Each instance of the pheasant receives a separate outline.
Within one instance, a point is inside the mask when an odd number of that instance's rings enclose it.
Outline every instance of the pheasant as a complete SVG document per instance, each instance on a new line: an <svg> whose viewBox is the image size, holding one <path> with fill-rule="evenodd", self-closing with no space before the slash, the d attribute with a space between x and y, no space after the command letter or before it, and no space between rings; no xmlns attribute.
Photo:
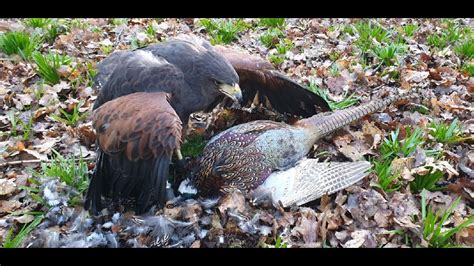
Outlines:
<svg viewBox="0 0 474 266"><path fill-rule="evenodd" d="M213 196L231 192L236 189L246 193L252 191L255 199L270 196L274 203L281 202L284 207L294 204L300 205L347 187L363 178L371 167L370 163L365 161L355 162L319 162L315 159L304 158L316 142L323 137L335 131L368 114L375 112L404 97L398 95L369 102L356 107L352 107L332 112L321 113L298 121L292 125L265 120L255 121L235 126L220 133L211 139L205 147L199 162L197 173L192 180L201 195L206 196Z"/></svg>

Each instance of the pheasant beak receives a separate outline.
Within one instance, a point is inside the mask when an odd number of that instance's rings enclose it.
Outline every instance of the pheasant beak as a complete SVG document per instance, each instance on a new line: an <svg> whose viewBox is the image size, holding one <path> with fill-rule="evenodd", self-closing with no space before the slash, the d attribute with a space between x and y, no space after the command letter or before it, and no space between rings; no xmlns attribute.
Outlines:
<svg viewBox="0 0 474 266"><path fill-rule="evenodd" d="M219 90L225 95L230 98L235 102L240 104L242 100L243 99L241 90L239 86L239 84L235 84L231 85L227 84L222 84L220 85L219 86Z"/></svg>

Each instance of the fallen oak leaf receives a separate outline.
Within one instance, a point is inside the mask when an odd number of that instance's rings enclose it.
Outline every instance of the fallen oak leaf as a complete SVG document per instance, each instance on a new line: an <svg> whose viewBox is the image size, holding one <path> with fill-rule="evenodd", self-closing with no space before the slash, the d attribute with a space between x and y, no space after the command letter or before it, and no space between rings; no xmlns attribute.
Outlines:
<svg viewBox="0 0 474 266"><path fill-rule="evenodd" d="M8 200L4 200L0 201L0 214L5 213L10 213L20 208L22 204L22 203L17 200L10 199Z"/></svg>
<svg viewBox="0 0 474 266"><path fill-rule="evenodd" d="M70 76L71 74L71 70L73 70L69 67L65 65L61 65L57 70L58 75L62 78L65 78Z"/></svg>
<svg viewBox="0 0 474 266"><path fill-rule="evenodd" d="M201 246L201 242L200 240L196 240L191 244L190 248L200 248Z"/></svg>
<svg viewBox="0 0 474 266"><path fill-rule="evenodd" d="M47 155L43 154L41 154L37 151L29 149L23 149L22 151L27 153L33 156L33 157L42 161L48 161L48 159Z"/></svg>
<svg viewBox="0 0 474 266"><path fill-rule="evenodd" d="M74 69L68 73L67 79L70 81L76 80L81 74L81 73L77 68L75 69Z"/></svg>
<svg viewBox="0 0 474 266"><path fill-rule="evenodd" d="M445 87L449 87L456 82L456 78L458 74L456 71L451 68L447 67L438 67L435 69L430 69L430 78L433 72L433 81L437 86L441 85Z"/></svg>
<svg viewBox="0 0 474 266"><path fill-rule="evenodd" d="M440 160L435 162L433 157L427 157L426 159L427 163L425 165L415 168L411 169L411 174L425 175L433 171L439 170L443 172L448 174L448 181L454 174L454 176L458 176L459 174L448 161Z"/></svg>
<svg viewBox="0 0 474 266"><path fill-rule="evenodd" d="M403 179L409 182L413 181L415 178L411 173L409 169L405 167L401 173L401 175L402 179Z"/></svg>
<svg viewBox="0 0 474 266"><path fill-rule="evenodd" d="M439 100L435 98L431 98L431 103L433 107L441 107L447 110L452 111L457 110L474 112L474 107L470 106L463 106L462 104L463 102L456 93L452 93L451 95L443 95ZM440 111L436 112L437 113Z"/></svg>
<svg viewBox="0 0 474 266"><path fill-rule="evenodd" d="M392 211L385 209L380 210L382 211L377 212L374 216L374 220L377 224L378 227L383 228L388 227L390 224L390 216L392 215Z"/></svg>
<svg viewBox="0 0 474 266"><path fill-rule="evenodd" d="M26 224L32 222L35 218L36 217L30 214L24 214L19 217L14 218L14 222L15 221L22 224Z"/></svg>
<svg viewBox="0 0 474 266"><path fill-rule="evenodd" d="M26 148L23 142L20 141L16 143L15 147L16 151L20 151L20 152L26 149Z"/></svg>
<svg viewBox="0 0 474 266"><path fill-rule="evenodd" d="M314 243L317 241L318 231L319 231L317 218L316 216L316 212L310 208L301 208L299 212L300 216L297 220L296 224L292 231L294 230L296 232L301 236L305 244Z"/></svg>
<svg viewBox="0 0 474 266"><path fill-rule="evenodd" d="M469 80L468 84L467 85L467 86L469 93L474 93L474 79L472 76Z"/></svg>
<svg viewBox="0 0 474 266"><path fill-rule="evenodd" d="M356 225L362 226L367 228L372 227L376 224L372 218L376 213L389 208L388 203L381 193L373 189L368 189L366 190L359 187L351 186L355 190L361 191L353 194L349 194L347 201L347 203L344 208L349 211L349 212L356 223Z"/></svg>
<svg viewBox="0 0 474 266"><path fill-rule="evenodd" d="M414 224L412 218L414 216L420 216L420 211L417 206L414 196L411 194L407 194L401 193L397 191L393 195L389 202L388 206L393 213L393 221L400 226L406 228L416 229L420 228L420 225Z"/></svg>
<svg viewBox="0 0 474 266"><path fill-rule="evenodd" d="M41 107L36 110L33 116L33 120L36 121L37 121L54 112L56 108L49 106L45 107Z"/></svg>
<svg viewBox="0 0 474 266"><path fill-rule="evenodd" d="M375 122L369 122L366 120L363 121L362 130L364 135L370 144L371 143L372 143L370 149L377 149L378 145L381 143L383 134L382 130L375 126Z"/></svg>
<svg viewBox="0 0 474 266"><path fill-rule="evenodd" d="M248 216L249 212L249 207L246 201L244 196L240 191L236 190L232 192L225 195L222 200L220 206L219 204L218 208L221 213L225 213L228 210L234 210L241 214Z"/></svg>
<svg viewBox="0 0 474 266"><path fill-rule="evenodd" d="M9 179L1 178L0 181L0 196L7 195L11 194L16 191L17 187L15 183L11 180Z"/></svg>
<svg viewBox="0 0 474 266"><path fill-rule="evenodd" d="M408 70L404 71L402 76L402 80L406 82L413 82L418 83L423 81L428 78L429 74L429 71L419 71Z"/></svg>
<svg viewBox="0 0 474 266"><path fill-rule="evenodd" d="M94 91L91 87L87 87L83 88L79 88L78 90L79 94L79 97L83 99L91 97L93 95Z"/></svg>
<svg viewBox="0 0 474 266"><path fill-rule="evenodd" d="M365 154L369 153L368 149L365 150L359 149L351 145L343 144L342 147L339 148L339 151L345 156L353 161L358 161L363 159ZM360 145L359 148L361 147Z"/></svg>
<svg viewBox="0 0 474 266"><path fill-rule="evenodd" d="M456 234L456 241L457 243L461 243L470 247L474 247L474 225L471 225L471 226L464 228L458 232ZM456 224L460 224L465 221L463 220L462 220Z"/></svg>
<svg viewBox="0 0 474 266"><path fill-rule="evenodd" d="M335 137L333 141L337 148L339 152L340 152L345 156L353 161L358 161L364 159L364 155L369 154L374 154L364 142L365 141L361 141L362 137L356 133L354 133L355 137L349 134L342 136Z"/></svg>
<svg viewBox="0 0 474 266"><path fill-rule="evenodd" d="M46 137L38 142L40 143L38 144L34 144L33 147L37 152L42 153L50 154L51 150L60 140L56 138L52 138ZM40 157L39 159L41 159Z"/></svg>
<svg viewBox="0 0 474 266"><path fill-rule="evenodd" d="M362 229L363 230L357 230L351 233L351 238L353 238L345 243L346 244L341 245L345 248L359 248L363 246L370 248L372 248L376 247L376 242L375 237L371 231Z"/></svg>
<svg viewBox="0 0 474 266"><path fill-rule="evenodd" d="M474 179L474 151L469 151L462 157L458 165L459 169L463 171L465 173L472 179Z"/></svg>
<svg viewBox="0 0 474 266"><path fill-rule="evenodd" d="M391 173L395 175L398 174L404 173L406 169L411 170L414 162L415 161L413 157L408 157L406 158L397 158L392 161L391 165L392 171Z"/></svg>
<svg viewBox="0 0 474 266"><path fill-rule="evenodd" d="M16 107L18 110L22 110L24 107L25 106L30 106L34 99L33 98L30 94L16 94L16 95L13 99L14 104L15 102Z"/></svg>
<svg viewBox="0 0 474 266"><path fill-rule="evenodd" d="M55 92L52 92L48 93L44 93L42 97L39 99L38 104L42 106L48 110L48 114L55 110L57 108L55 108L52 110L51 111L52 107L51 105L55 105L59 104L58 94Z"/></svg>
<svg viewBox="0 0 474 266"><path fill-rule="evenodd" d="M465 178L459 178L456 183L452 183L447 185L446 189L449 191L462 196L470 201L474 201L474 192L473 194L474 188L474 180L472 180Z"/></svg>
<svg viewBox="0 0 474 266"><path fill-rule="evenodd" d="M430 79L440 81L438 80L442 80L442 78L438 71L436 70L438 69L430 68L429 71L429 75Z"/></svg>
<svg viewBox="0 0 474 266"><path fill-rule="evenodd" d="M420 56L419 58L422 62L427 63L431 61L432 59L433 58L429 55L423 52L419 54L421 55Z"/></svg>
<svg viewBox="0 0 474 266"><path fill-rule="evenodd" d="M94 131L91 127L90 125L83 125L79 127L73 129L75 135L77 135L81 143L87 147L89 147L96 142L96 135Z"/></svg>

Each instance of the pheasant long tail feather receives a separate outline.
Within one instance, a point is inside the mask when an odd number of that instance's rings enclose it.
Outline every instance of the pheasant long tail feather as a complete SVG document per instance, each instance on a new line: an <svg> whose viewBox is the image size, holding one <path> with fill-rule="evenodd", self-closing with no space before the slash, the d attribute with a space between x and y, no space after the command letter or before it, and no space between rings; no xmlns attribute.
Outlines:
<svg viewBox="0 0 474 266"><path fill-rule="evenodd" d="M360 105L361 106L352 107L330 113L325 114L321 114L305 119L299 121L298 124L303 126L317 130L319 136L321 137L329 134L336 130L345 126L367 115L377 111L385 107L398 100L406 98L411 97L411 95L396 95L384 99L376 100Z"/></svg>

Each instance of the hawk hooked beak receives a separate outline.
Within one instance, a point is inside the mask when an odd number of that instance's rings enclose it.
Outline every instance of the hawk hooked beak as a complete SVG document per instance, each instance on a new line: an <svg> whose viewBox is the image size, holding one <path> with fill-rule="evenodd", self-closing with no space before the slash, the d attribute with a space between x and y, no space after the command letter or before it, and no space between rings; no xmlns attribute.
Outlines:
<svg viewBox="0 0 474 266"><path fill-rule="evenodd" d="M242 100L243 99L241 90L238 84L229 85L227 84L220 84L219 86L219 90L225 95L232 99L235 102L240 104Z"/></svg>

